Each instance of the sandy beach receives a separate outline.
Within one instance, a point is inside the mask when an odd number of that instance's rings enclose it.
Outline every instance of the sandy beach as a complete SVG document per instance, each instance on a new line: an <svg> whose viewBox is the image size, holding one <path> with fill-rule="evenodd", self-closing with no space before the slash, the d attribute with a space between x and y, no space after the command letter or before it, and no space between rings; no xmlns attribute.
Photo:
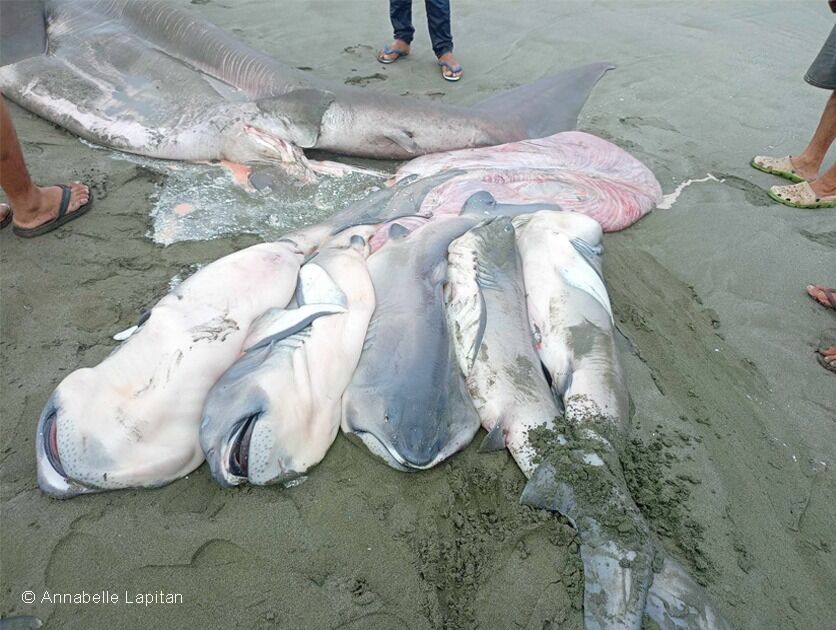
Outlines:
<svg viewBox="0 0 836 630"><path fill-rule="evenodd" d="M836 343L836 315L808 298L807 283L836 284L836 212L791 209L771 202L764 190L783 181L749 167L754 154L785 155L803 149L829 95L801 79L834 24L825 1L685 3L660 0L528 2L453 1L453 35L466 75L457 85L442 81L429 46L423 3L415 3L416 38L411 57L387 67L375 62L374 50L390 39L386 3L367 0L192 0L193 9L278 59L323 77L390 93L465 103L585 62L608 60L619 66L599 82L582 114L578 128L614 142L650 166L668 194L687 182L669 209L658 209L626 231L605 236L605 278L613 301L635 413L625 468L633 495L665 547L699 579L737 629L806 629L831 628L836 614L836 378L816 363L814 349ZM205 467L159 490L111 492L61 502L38 491L33 444L38 416L52 389L71 371L99 363L118 344L111 338L168 291L171 279L262 239L249 233L163 246L153 243L150 209L166 183L166 174L82 143L76 137L13 105L12 113L33 177L42 184L81 178L93 186L97 203L89 215L49 235L26 241L4 229L0 240L0 616L35 615L49 628L85 628L490 629L581 629L583 580L575 532L563 519L518 505L524 478L508 454L478 454L475 444L430 472L397 473L340 435L325 460L297 487L220 489ZM45 601L51 593L115 593L118 602L77 604ZM177 603L137 602L137 593L181 594ZM345 205L335 198L332 206L301 217L318 220ZM35 603L23 602L24 591L35 593Z"/></svg>

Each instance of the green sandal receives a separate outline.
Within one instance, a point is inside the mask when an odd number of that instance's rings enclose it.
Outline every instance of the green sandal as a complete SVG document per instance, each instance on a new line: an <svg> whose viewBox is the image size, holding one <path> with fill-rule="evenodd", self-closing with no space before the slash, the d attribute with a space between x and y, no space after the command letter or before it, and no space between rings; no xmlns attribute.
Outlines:
<svg viewBox="0 0 836 630"><path fill-rule="evenodd" d="M769 196L774 200L787 206L804 209L809 209L832 208L836 207L836 196L830 197L819 198L813 190L811 186L808 182L804 181L797 184L782 186L772 186L768 192Z"/></svg>
<svg viewBox="0 0 836 630"><path fill-rule="evenodd" d="M766 173L776 175L797 183L807 180L796 173L791 161L791 156L780 157L778 158L767 156L755 156L750 163L752 167Z"/></svg>

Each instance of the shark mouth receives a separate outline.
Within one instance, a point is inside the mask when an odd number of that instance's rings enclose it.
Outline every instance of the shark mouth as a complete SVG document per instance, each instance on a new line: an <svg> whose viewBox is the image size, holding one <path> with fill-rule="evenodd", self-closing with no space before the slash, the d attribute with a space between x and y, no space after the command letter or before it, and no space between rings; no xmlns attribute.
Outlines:
<svg viewBox="0 0 836 630"><path fill-rule="evenodd" d="M227 445L225 461L225 481L231 485L238 485L246 481L249 473L249 451L252 435L257 421L261 416L263 412L258 412L242 418L236 422L230 434L230 439Z"/></svg>
<svg viewBox="0 0 836 630"><path fill-rule="evenodd" d="M302 150L279 137L264 130L251 125L245 125L244 132L269 153L273 153L280 162L289 163L300 161L300 157L304 159Z"/></svg>
<svg viewBox="0 0 836 630"><path fill-rule="evenodd" d="M429 461L417 463L410 460L369 431L357 430L352 431L364 444L371 453L384 460L390 467L403 472L413 472L432 468L445 458L444 454L440 453Z"/></svg>
<svg viewBox="0 0 836 630"><path fill-rule="evenodd" d="M57 410L54 410L51 414L46 417L42 431L42 444L47 461L57 474L66 480L67 476L59 457L57 439L57 426L56 422Z"/></svg>
<svg viewBox="0 0 836 630"><path fill-rule="evenodd" d="M86 486L75 481L68 476L61 461L58 448L57 419L59 408L50 400L40 420L36 449L37 455L37 473L39 485L42 491L51 496L58 498L68 498L83 494L102 491L100 488Z"/></svg>

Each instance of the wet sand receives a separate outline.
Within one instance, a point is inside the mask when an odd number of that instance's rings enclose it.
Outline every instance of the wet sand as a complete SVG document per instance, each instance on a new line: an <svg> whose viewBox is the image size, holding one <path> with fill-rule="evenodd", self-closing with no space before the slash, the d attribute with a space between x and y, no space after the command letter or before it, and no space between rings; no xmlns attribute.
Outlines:
<svg viewBox="0 0 836 630"><path fill-rule="evenodd" d="M801 77L833 24L825 2L538 2L536 12L498 1L454 2L454 34L466 77L457 85L441 81L428 45L423 6L415 5L416 40L412 56L389 67L374 62L374 51L390 32L384 2L297 2L196 0L198 11L278 58L326 77L393 93L466 102L583 62L612 59L619 67L600 82L582 116L579 127L613 141L649 164L668 194L688 179L718 178L686 187L670 210L658 210L623 233L606 236L605 274L624 341L624 357L636 412L625 466L635 498L669 551L687 565L738 628L824 628L832 624L836 586L836 481L836 379L815 362L814 348L836 340L836 316L806 296L808 282L836 283L836 213L798 210L771 203L763 189L782 181L748 167L754 153L782 155L802 149L817 122L828 93L805 85ZM434 470L419 474L395 473L340 436L322 464L299 486L221 490L204 467L160 490L115 492L63 501L46 498L36 489L34 439L37 417L52 388L73 369L96 364L116 346L110 335L133 324L139 311L166 293L170 278L259 240L248 235L161 247L148 240L150 198L166 179L139 164L118 161L15 106L13 115L32 173L42 183L78 178L92 183L98 200L92 213L58 232L28 242L0 232L0 549L2 556L0 615L37 615L51 628L241 627L322 628L581 628L582 577L573 530L554 517L517 505L524 478L506 454L479 455L473 447ZM41 603L44 592L76 593L115 592L120 604L82 605ZM125 596L161 590L183 596L179 604L125 604ZM38 597L32 606L20 601L26 589Z"/></svg>

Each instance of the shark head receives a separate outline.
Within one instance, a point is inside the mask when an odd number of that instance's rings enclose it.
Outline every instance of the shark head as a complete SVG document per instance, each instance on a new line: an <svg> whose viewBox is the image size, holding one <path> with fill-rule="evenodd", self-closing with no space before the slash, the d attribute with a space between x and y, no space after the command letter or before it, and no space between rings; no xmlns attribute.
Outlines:
<svg viewBox="0 0 836 630"><path fill-rule="evenodd" d="M343 426L350 428L347 432L362 441L371 453L383 459L389 466L402 471L413 471L427 469L439 462L446 435L444 419L436 416L426 405L428 401L399 397L389 400L370 391L366 392L355 390L355 394L343 402Z"/></svg>
<svg viewBox="0 0 836 630"><path fill-rule="evenodd" d="M304 434L304 427L299 425L305 411L292 409L281 400L289 395L283 388L282 369L292 349L286 340L282 343L265 345L249 351L238 360L213 388L206 400L200 430L200 440L213 477L222 486L229 487L248 483L262 485L287 481L299 475L303 464L295 457L299 452L292 444L296 437L290 433L295 430Z"/></svg>
<svg viewBox="0 0 836 630"><path fill-rule="evenodd" d="M121 383L117 382L103 385L92 369L80 369L67 376L49 398L39 419L36 440L36 452L39 487L47 494L61 498L68 498L81 494L128 487L152 487L161 485L186 474L200 463L199 445L165 418L155 422L141 403L131 406Z"/></svg>
<svg viewBox="0 0 836 630"><path fill-rule="evenodd" d="M313 148L319 138L323 117L334 99L334 95L326 91L306 88L292 91L282 95L263 98L255 101L256 110L246 131L261 141L266 145L288 143L301 148Z"/></svg>

